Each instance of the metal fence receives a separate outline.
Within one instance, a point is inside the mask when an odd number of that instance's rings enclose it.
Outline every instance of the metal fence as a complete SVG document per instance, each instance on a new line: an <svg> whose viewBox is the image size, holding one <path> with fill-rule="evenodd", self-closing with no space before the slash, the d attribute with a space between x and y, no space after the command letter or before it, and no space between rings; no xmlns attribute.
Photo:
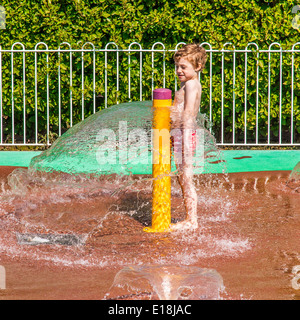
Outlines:
<svg viewBox="0 0 300 320"><path fill-rule="evenodd" d="M172 57L174 53L183 43L178 43L174 49L167 49L163 43L157 42L149 49L143 49L139 43L133 42L125 49L112 42L108 43L104 48L97 48L94 44L89 42L75 48L68 43L61 43L57 49L51 49L43 42L37 43L33 49L26 49L22 43L18 42L12 45L10 49L3 49L0 45L0 146L29 145L35 146L49 145L69 128L101 109L122 102L151 100L153 88L168 87L174 91L179 89ZM210 130L214 132L218 145L251 146L265 145L276 146L300 146L300 110L299 106L300 92L300 41L288 49L283 49L279 43L273 43L266 49L260 49L256 43L250 43L243 49L236 49L232 43L225 43L221 49L215 49L207 42L200 44L206 49L208 58L205 69L200 75L203 91L200 112L205 114L211 125Z"/></svg>

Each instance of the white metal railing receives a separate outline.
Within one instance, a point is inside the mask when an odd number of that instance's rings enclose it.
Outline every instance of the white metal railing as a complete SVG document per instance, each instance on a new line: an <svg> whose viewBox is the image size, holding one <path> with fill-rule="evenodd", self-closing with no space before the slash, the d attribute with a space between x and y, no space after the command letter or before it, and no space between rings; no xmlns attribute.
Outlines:
<svg viewBox="0 0 300 320"><path fill-rule="evenodd" d="M97 102L97 93L103 95L103 108L110 106L109 97L114 91L117 103L122 102L132 101L134 95L139 101L152 99L149 95L158 84L165 88L167 80L173 90L177 90L178 85L174 67L170 61L173 54L183 42L177 44L174 49L167 49L163 43L155 42L150 49L143 49L139 43L133 41L125 50L113 42L107 43L104 49L98 48L91 42L87 42L78 49L73 48L68 42L61 43L57 49L49 49L47 44L40 42L35 45L34 49L26 49L22 43L16 42L8 49L3 49L0 45L0 146L27 145L51 145L50 136L55 133L59 136L69 127L98 111ZM250 43L243 49L236 49L232 43L225 43L221 50L214 49L208 42L200 44L206 49L208 57L205 74L200 74L200 81L207 80L206 100L202 99L200 112L205 109L208 120L214 124L217 103L213 101L214 90L221 87L220 94L220 126L213 125L212 130L219 133L216 137L218 145L237 145L250 146L261 145L294 146L300 145L300 135L295 128L295 119L300 117L299 97L295 91L295 71L299 63L300 42L295 43L291 49L283 49L279 43L272 43L268 49L261 50L256 43ZM268 54L267 95L261 91L260 59L263 54ZM283 54L290 55L291 61L291 83L283 83ZM261 101L264 96L267 100L267 118L264 122L265 138L260 136L261 126ZM274 53L279 54L279 82L274 85L274 78L272 70L272 58ZM252 79L248 80L248 53L255 53L256 72ZM237 56L244 55L244 83L237 83L237 67L242 67L237 62ZM248 105L248 82L255 84L255 109ZM283 107L282 102L284 98L290 100L289 124L283 124ZM278 115L276 122L278 126L278 137L272 137L272 113L276 108ZM229 109L225 101L225 87L232 82L232 96ZM236 92L243 84L244 88L243 106L237 104ZM232 61L232 75L225 74L227 63L224 54L230 54ZM279 90L279 104L275 107L271 102L271 90ZM255 110L254 128L249 129L249 109ZM216 57L221 54L220 71L214 71ZM80 90L81 99L75 103L74 94L77 86ZM43 69L45 81L42 85L38 69ZM46 99L44 108L40 108L41 94ZM90 87L85 86L87 74L92 81ZM289 128L289 133L283 137L283 125ZM290 87L289 91L285 90L287 96L283 96L283 84ZM46 114L46 122L40 126L41 116ZM68 60L68 69L61 61L62 57ZM34 91L29 91L28 82L34 84ZM88 100L87 96L91 97L92 108L86 105ZM80 119L74 120L75 112L80 113ZM139 66L132 67L133 56L137 54L134 63ZM30 72L26 69L34 65L34 73ZM57 129L53 129L50 119L56 123ZM17 94L22 102L16 105ZM86 68L87 54L91 60ZM120 74L122 74L123 87L120 86ZM243 119L237 119L238 114L243 114ZM68 75L62 75L62 66ZM229 117L230 129L226 135ZM224 113L230 109L230 117ZM44 59L39 58L41 54L46 54ZM221 78L214 81L214 75ZM41 141L41 135L47 138ZM108 72L113 67L115 72ZM250 130L252 139L248 138ZM143 78L148 71L147 79ZM144 70L149 63L147 72ZM62 100L68 98L68 102Z"/></svg>

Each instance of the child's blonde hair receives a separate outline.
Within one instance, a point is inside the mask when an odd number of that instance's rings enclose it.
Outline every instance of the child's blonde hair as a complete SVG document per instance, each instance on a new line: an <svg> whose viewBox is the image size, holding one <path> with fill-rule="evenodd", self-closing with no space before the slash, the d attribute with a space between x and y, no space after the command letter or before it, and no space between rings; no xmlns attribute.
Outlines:
<svg viewBox="0 0 300 320"><path fill-rule="evenodd" d="M176 64L180 59L181 58L185 58L192 64L195 69L199 69L200 73L203 70L207 59L206 51L204 48L197 44L186 44L177 51L174 55L174 60Z"/></svg>

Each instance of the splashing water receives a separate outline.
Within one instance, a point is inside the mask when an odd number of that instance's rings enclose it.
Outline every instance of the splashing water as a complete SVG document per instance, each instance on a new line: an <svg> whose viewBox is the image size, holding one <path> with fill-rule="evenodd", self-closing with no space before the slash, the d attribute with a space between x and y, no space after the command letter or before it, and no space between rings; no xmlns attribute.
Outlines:
<svg viewBox="0 0 300 320"><path fill-rule="evenodd" d="M91 116L84 121L76 125L55 141L52 147L33 159L28 169L20 168L13 171L8 177L8 188L1 194L3 217L9 217L6 222L14 223L14 232L24 235L24 239L34 239L36 235L43 233L52 234L82 234L87 240L86 246L91 245L97 247L97 238L103 238L103 234L115 234L114 228L118 230L123 229L118 225L131 224L132 219L137 223L133 224L139 230L141 224L150 225L151 199L151 175L152 166L151 159L152 143L150 138L153 118L152 101L129 103L113 106ZM215 144L215 140L206 128L208 124L203 115L199 114L197 118L197 125L203 129L203 145L206 162L201 164L201 172L206 170L212 171L216 164L224 165L220 159L221 155ZM99 146L103 145L104 134L109 141L107 153L101 153L102 159L99 155ZM172 192L179 196L178 185ZM13 212L13 215L6 215L7 212ZM158 254L160 261L165 260ZM122 263L120 256L117 263ZM79 251L85 250L80 247ZM117 223L112 222L116 219Z"/></svg>
<svg viewBox="0 0 300 320"><path fill-rule="evenodd" d="M133 266L126 267L119 271L115 277L113 284L108 294L106 294L105 299L130 299L171 300L216 300L220 298L219 293L224 289L222 277L214 270L195 267L179 266Z"/></svg>
<svg viewBox="0 0 300 320"><path fill-rule="evenodd" d="M153 110L151 101L119 104L101 111L91 116L82 122L69 129L66 133L55 141L51 148L33 159L30 165L30 170L36 170L48 172L56 171L72 174L120 174L124 175L135 174L151 174L152 170L152 128ZM200 157L204 154L207 161L197 161L195 156L195 173L200 170L200 172L212 172L218 163L222 161L220 153L216 146L214 138L207 129L209 125L204 116L198 113L197 124L201 130L199 134L199 145L202 151Z"/></svg>
<svg viewBox="0 0 300 320"><path fill-rule="evenodd" d="M221 221L225 224L229 223L230 215L234 212L236 204L216 191L206 190L199 183L199 212L213 210L217 212L208 216L200 214L198 219L200 228L190 233L180 231L168 234L154 234L150 236L142 232L143 226L151 225L151 201L152 193L151 178L143 176L108 176L88 179L84 176L76 176L63 174L26 171L26 169L20 168L13 171L8 178L8 187L0 194L1 202L0 207L1 217L0 242L2 251L10 255L47 261L52 261L57 264L79 266L119 266L131 264L157 263L162 264L177 263L188 265L195 263L202 257L226 254L233 256L250 248L250 243L245 239L228 235L217 236L210 233L210 226ZM85 245L59 246L55 252L49 251L49 245L42 245L30 246L18 242L18 234L30 236L45 234L68 235L78 235L85 239ZM179 187L173 176L172 199L172 211L173 219L180 219L184 211ZM212 194L214 199L210 201Z"/></svg>
<svg viewBox="0 0 300 320"><path fill-rule="evenodd" d="M226 255L234 257L250 249L251 243L230 228L230 218L240 204L215 187L222 180L226 181L226 176L215 178L210 172L218 171L217 166L225 167L212 135L205 129L204 147L205 161L200 170L206 173L206 180L212 184L209 188L200 175L195 178L198 195L198 220L200 227L190 232L178 231L166 234L145 234L142 227L151 225L152 176L150 133L152 116L151 102L139 102L115 106L97 113L73 127L55 142L52 147L33 159L28 169L20 168L14 170L2 184L2 191L0 195L0 245L3 253L13 258L35 260L57 265L73 267L117 267L131 265L171 265L190 266L203 258ZM129 161L110 163L100 163L97 154L103 141L98 133L104 128L106 134L111 134L110 148L117 151L116 159L121 160L124 150ZM176 172L172 172L172 218L174 222L183 218L184 210L180 188L176 180ZM174 297L173 287L176 272L172 269L163 275L161 282L162 287L156 290L160 298ZM178 286L177 293L182 299L186 297L191 298L191 288L183 284ZM64 241L55 239L84 239L84 244L63 245ZM121 148L121 132L126 129L128 138L126 149ZM205 118L200 114L197 122L204 130ZM221 223L223 231L217 233L213 232L214 226ZM133 162L131 155L141 155L138 163ZM136 128L142 129L147 133L143 136ZM190 275L191 269L182 270ZM206 210L210 215L203 214ZM197 294L198 299L203 294Z"/></svg>
<svg viewBox="0 0 300 320"><path fill-rule="evenodd" d="M286 186L286 176L263 173L248 173L224 175L201 175L194 177L198 195L198 228L192 231L178 231L170 233L150 234L143 232L143 227L151 223L151 208L152 186L151 176L143 175L112 175L100 176L72 175L64 173L53 173L37 172L19 168L13 171L7 180L3 181L0 196L0 236L1 258L7 257L22 265L22 275L24 268L24 263L37 264L40 268L53 269L55 273L62 267L77 278L78 270L99 270L95 284L91 283L94 289L96 284L102 289L102 272L112 274L102 295L95 297L102 298L105 293L109 292L111 298L130 294L123 288L118 292L116 285L113 294L109 289L116 273L121 269L128 266L139 268L148 266L159 267L177 266L184 271L185 267L207 267L215 269L221 274L227 291L238 298L267 298L290 297L291 293L286 289L290 284L291 276L288 270L299 264L299 248L297 238L299 222L299 194ZM41 235L59 236L74 235L84 238L84 245L39 244L31 245L18 243L17 234L36 236L40 242ZM185 218L180 187L172 175L172 212L173 222ZM155 290L148 284L148 289L127 299L153 299ZM165 295L172 295L172 277L168 273L161 281L164 285ZM191 289L186 285L180 285L180 299L191 296ZM60 289L65 292L58 281L55 286ZM16 278L8 281L18 284ZM73 282L73 287L79 287Z"/></svg>
<svg viewBox="0 0 300 320"><path fill-rule="evenodd" d="M292 171L287 182L287 186L292 189L296 191L296 192L300 192L300 162L298 162L294 169Z"/></svg>

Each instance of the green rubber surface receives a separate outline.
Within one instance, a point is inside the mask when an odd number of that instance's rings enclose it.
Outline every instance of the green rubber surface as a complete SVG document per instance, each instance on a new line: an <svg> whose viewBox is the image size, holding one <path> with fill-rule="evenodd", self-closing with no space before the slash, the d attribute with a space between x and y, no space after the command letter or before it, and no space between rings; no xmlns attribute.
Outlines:
<svg viewBox="0 0 300 320"><path fill-rule="evenodd" d="M300 160L300 150L235 150L224 150L223 152L226 162L227 172L231 173L236 172L243 172L266 171L291 171L296 165Z"/></svg>
<svg viewBox="0 0 300 320"><path fill-rule="evenodd" d="M225 163L226 172L230 173L237 172L271 171L291 171L300 160L300 150L223 150L222 155L223 163L212 164L214 174L215 173L222 173ZM32 158L42 153L39 151L0 151L0 166L19 166L28 167ZM147 174L151 174L151 172L140 172L137 166L133 173L137 174L142 173Z"/></svg>
<svg viewBox="0 0 300 320"><path fill-rule="evenodd" d="M0 166L17 166L28 167L30 163L32 158L42 153L42 151L0 151Z"/></svg>

